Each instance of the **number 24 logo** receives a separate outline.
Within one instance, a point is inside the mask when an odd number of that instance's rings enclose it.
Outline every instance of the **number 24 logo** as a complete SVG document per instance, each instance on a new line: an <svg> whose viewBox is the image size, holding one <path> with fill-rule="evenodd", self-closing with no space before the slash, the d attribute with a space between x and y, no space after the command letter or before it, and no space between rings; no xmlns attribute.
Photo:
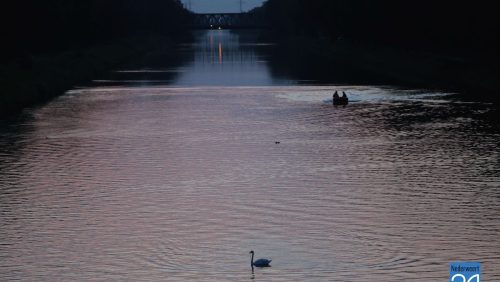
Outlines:
<svg viewBox="0 0 500 282"><path fill-rule="evenodd" d="M477 274L471 277L467 280L465 276L462 274L455 274L451 279L452 282L473 282L474 277L476 279L475 282L480 282L480 278L479 274ZM464 280L459 280L457 279L456 281L456 278L461 278Z"/></svg>

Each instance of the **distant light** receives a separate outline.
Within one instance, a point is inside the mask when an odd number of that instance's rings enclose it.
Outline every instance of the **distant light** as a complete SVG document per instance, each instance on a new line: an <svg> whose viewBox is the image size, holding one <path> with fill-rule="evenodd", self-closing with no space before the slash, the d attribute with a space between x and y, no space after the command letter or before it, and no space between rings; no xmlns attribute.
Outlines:
<svg viewBox="0 0 500 282"><path fill-rule="evenodd" d="M218 29L221 30L222 30L222 27L219 26Z"/></svg>
<svg viewBox="0 0 500 282"><path fill-rule="evenodd" d="M213 28L213 25L211 23L210 27Z"/></svg>

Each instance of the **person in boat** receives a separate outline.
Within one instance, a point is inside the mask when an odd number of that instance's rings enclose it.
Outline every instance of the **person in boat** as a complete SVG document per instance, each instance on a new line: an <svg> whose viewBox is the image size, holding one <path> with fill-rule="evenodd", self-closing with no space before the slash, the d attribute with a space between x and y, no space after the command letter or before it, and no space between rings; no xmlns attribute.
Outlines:
<svg viewBox="0 0 500 282"><path fill-rule="evenodd" d="M348 98L345 92L344 91L342 92L343 94L341 98L341 101L346 104L347 104L349 99Z"/></svg>
<svg viewBox="0 0 500 282"><path fill-rule="evenodd" d="M333 104L337 104L339 102L340 96L338 95L338 91L335 91L334 95L333 93Z"/></svg>

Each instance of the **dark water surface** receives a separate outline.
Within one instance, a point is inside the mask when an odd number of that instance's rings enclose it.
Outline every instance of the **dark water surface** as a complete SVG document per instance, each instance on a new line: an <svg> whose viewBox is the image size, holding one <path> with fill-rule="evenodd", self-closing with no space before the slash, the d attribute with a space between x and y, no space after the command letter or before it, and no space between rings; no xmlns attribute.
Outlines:
<svg viewBox="0 0 500 282"><path fill-rule="evenodd" d="M0 281L425 281L447 281L449 261L482 261L483 281L500 281L500 134L496 109L491 104L462 102L450 94L416 90L404 90L389 86L327 85L272 76L265 50L274 46L256 41L247 34L238 34L227 31L199 32L196 44L180 46L180 51L192 57L192 61L179 68L148 68L119 70L106 79L95 80L94 86L76 89L40 108L28 110L22 119L2 123L0 139ZM253 249L258 257L272 257L272 268L251 270L248 252ZM353 103L344 108L331 106L331 94L335 89L347 91Z"/></svg>

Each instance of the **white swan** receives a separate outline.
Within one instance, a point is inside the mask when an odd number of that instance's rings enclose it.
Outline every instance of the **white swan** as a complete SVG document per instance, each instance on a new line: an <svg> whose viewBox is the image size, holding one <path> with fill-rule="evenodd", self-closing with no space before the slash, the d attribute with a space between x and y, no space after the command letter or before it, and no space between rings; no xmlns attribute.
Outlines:
<svg viewBox="0 0 500 282"><path fill-rule="evenodd" d="M270 267L270 264L272 260L266 259L259 259L255 261L254 260L254 250L250 251L250 254L252 254L251 261L251 266L260 267Z"/></svg>

